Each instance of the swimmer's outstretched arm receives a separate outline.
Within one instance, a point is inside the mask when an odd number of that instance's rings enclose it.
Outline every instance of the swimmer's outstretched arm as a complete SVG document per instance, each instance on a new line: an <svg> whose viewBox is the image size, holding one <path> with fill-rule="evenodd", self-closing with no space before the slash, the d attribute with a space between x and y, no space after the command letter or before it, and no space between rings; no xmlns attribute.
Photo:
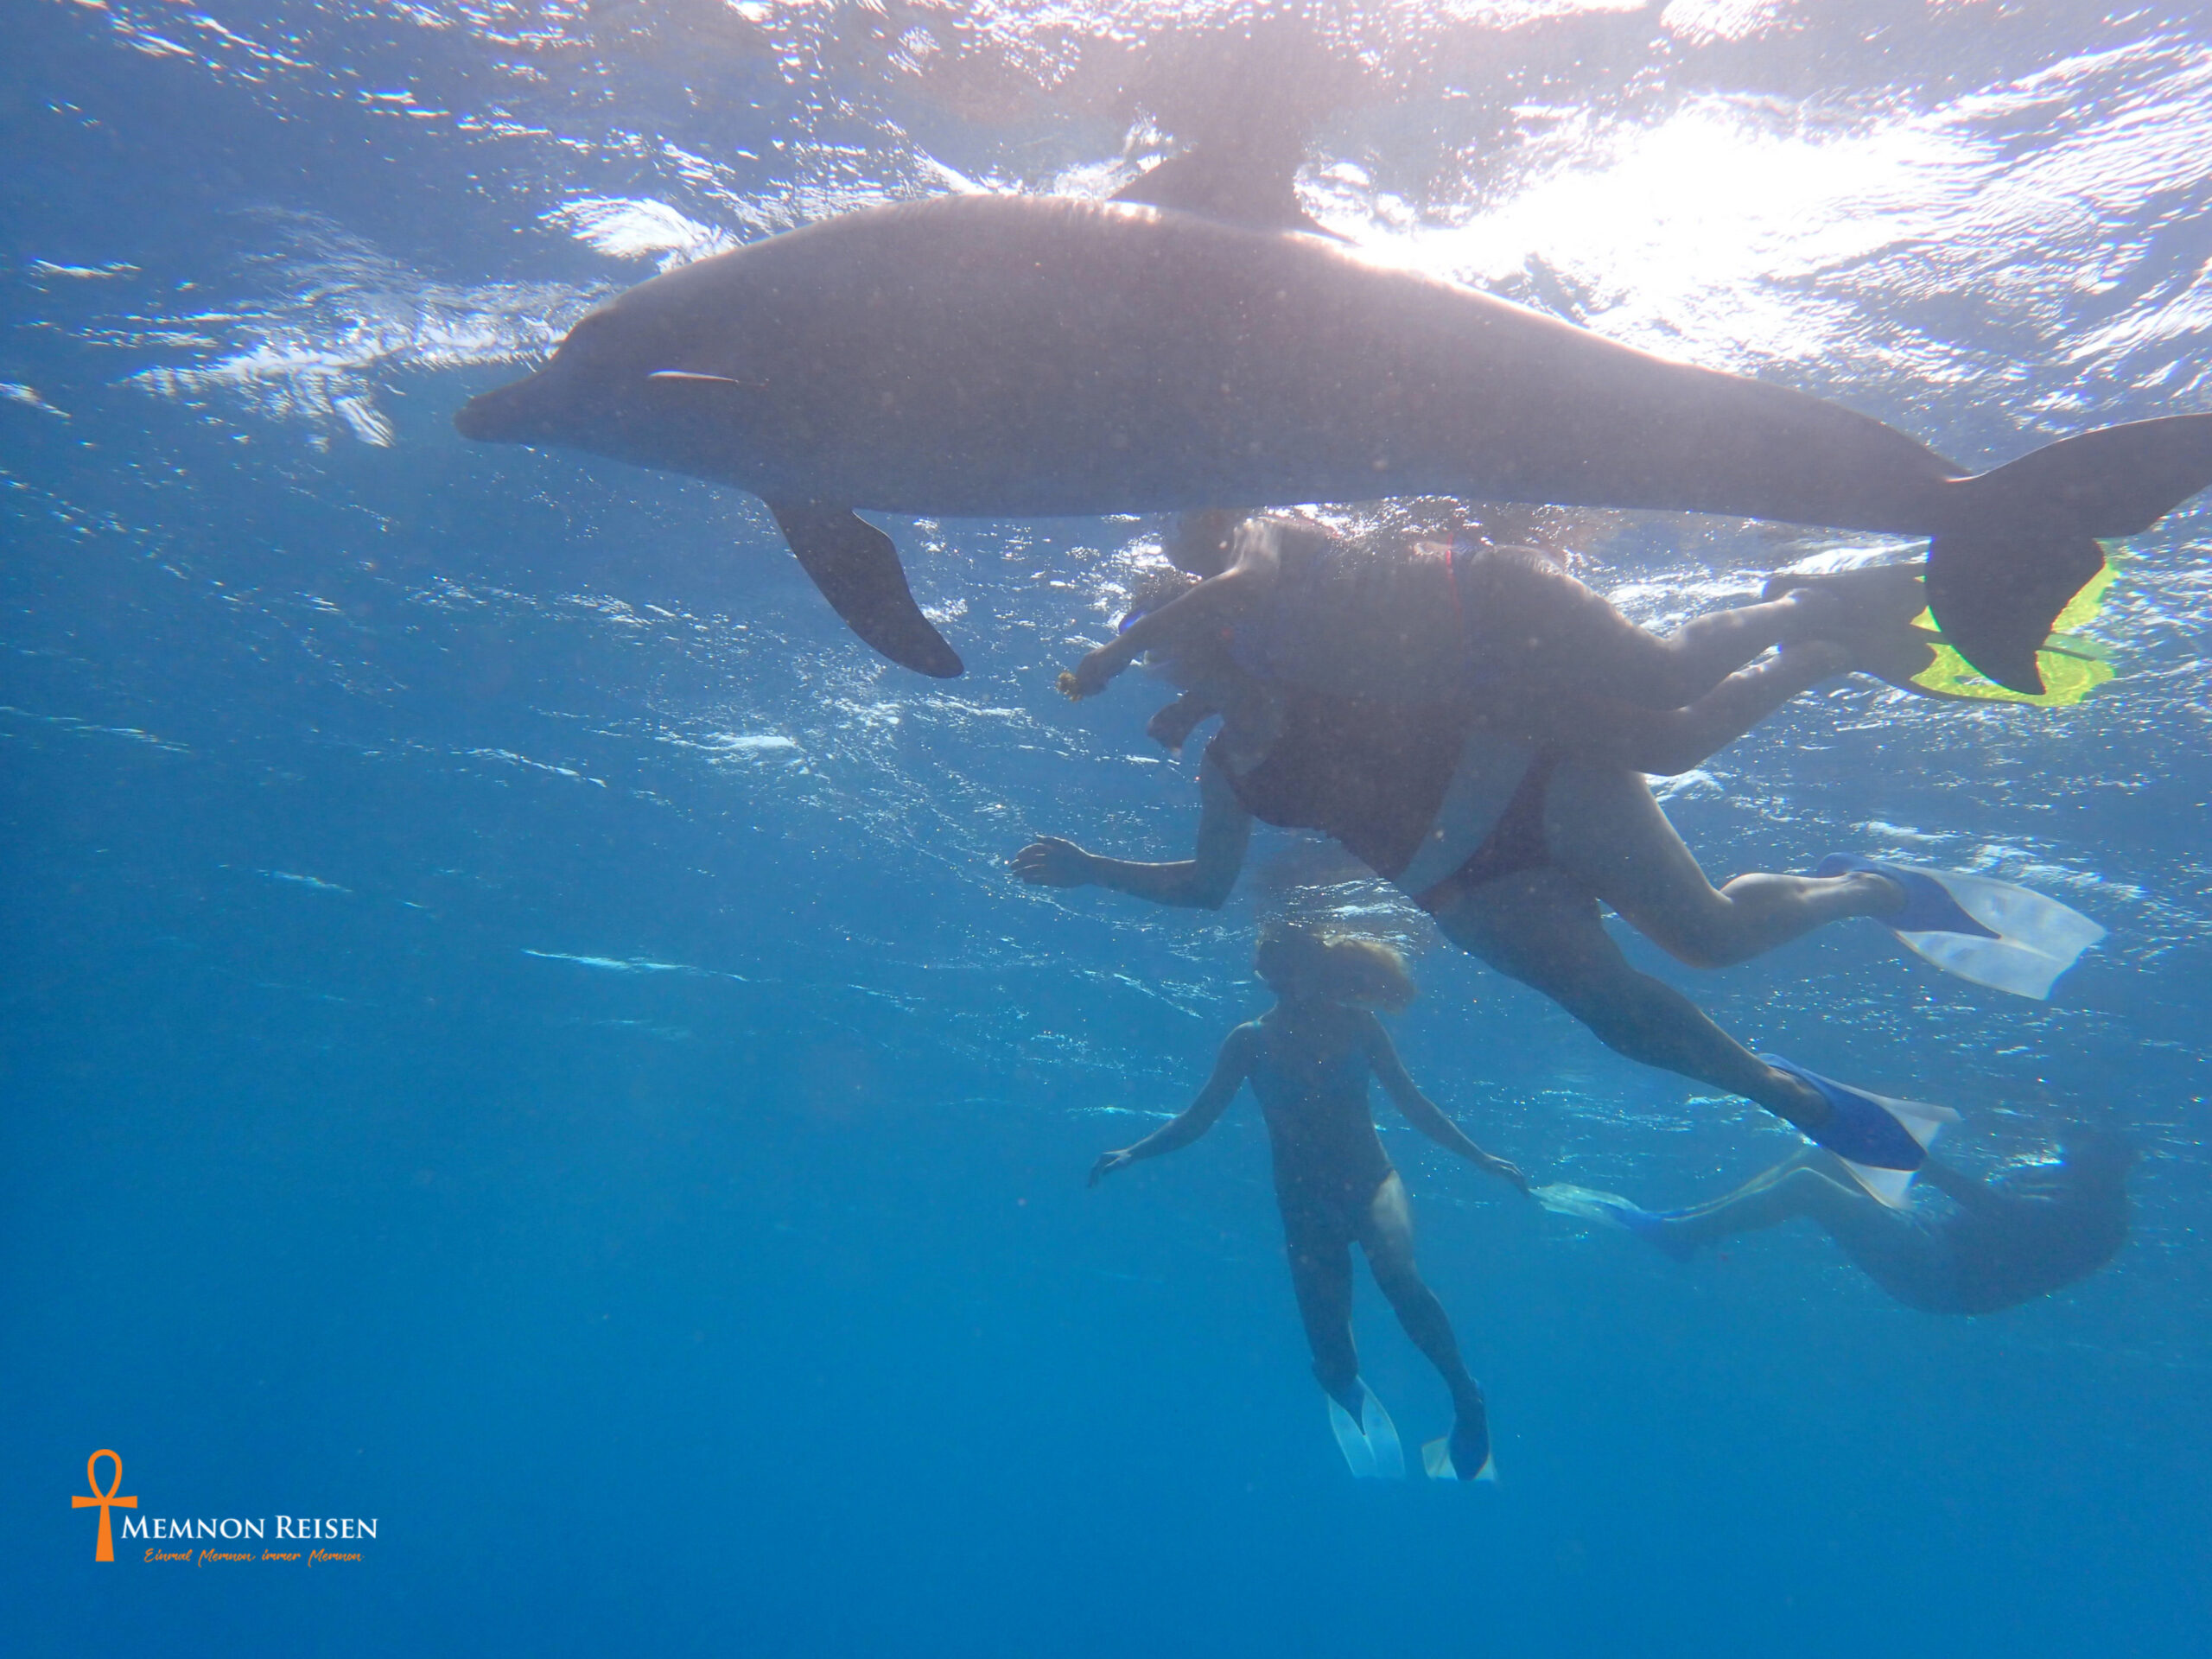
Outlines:
<svg viewBox="0 0 2212 1659"><path fill-rule="evenodd" d="M1255 1029L1249 1024L1236 1027L1222 1045L1211 1075L1193 1103L1175 1118L1130 1147L1102 1154L1090 1172L1086 1184L1094 1186L1105 1176L1131 1163L1178 1150L1200 1138L1218 1120L1247 1077Z"/></svg>
<svg viewBox="0 0 2212 1659"><path fill-rule="evenodd" d="M1018 851L1009 861L1017 878L1031 884L1065 887L1101 886L1163 905L1217 909L1225 903L1240 873L1249 842L1251 820L1225 776L1211 762L1201 769L1202 815L1194 856L1187 861L1143 862L1105 858L1058 837L1043 837Z"/></svg>
<svg viewBox="0 0 2212 1659"><path fill-rule="evenodd" d="M1254 518L1238 525L1232 537L1229 566L1140 618L1109 643L1090 652L1072 672L1062 675L1059 690L1074 700L1096 695L1144 652L1185 639L1200 630L1221 626L1262 598L1273 587L1280 570L1280 531L1267 520Z"/></svg>
<svg viewBox="0 0 2212 1659"><path fill-rule="evenodd" d="M1481 1148L1419 1089L1405 1068L1387 1031L1371 1014L1367 1017L1367 1052L1372 1072L1408 1122L1432 1141L1484 1170L1512 1183L1525 1193L1530 1191L1529 1179L1518 1166Z"/></svg>
<svg viewBox="0 0 2212 1659"><path fill-rule="evenodd" d="M1847 649L1825 641L1787 645L1771 658L1733 673L1713 690L1686 707L1660 712L1615 701L1553 703L1541 718L1548 729L1537 734L1575 759L1665 777L1689 771L1744 735L1771 712L1821 681L1850 671L1853 660Z"/></svg>

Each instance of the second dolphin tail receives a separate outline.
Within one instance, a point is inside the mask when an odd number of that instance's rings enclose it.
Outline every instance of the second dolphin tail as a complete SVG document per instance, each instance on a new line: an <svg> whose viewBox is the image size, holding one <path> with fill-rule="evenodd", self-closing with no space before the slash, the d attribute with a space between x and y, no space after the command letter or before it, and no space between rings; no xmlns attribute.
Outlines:
<svg viewBox="0 0 2212 1659"><path fill-rule="evenodd" d="M2044 689L2035 656L2069 600L2104 567L2101 539L2136 536L2212 482L2212 414L2164 417L2104 428L2045 446L2010 464L1946 486L1955 503L1931 544L1928 578L1929 603L1946 639L1976 669L2006 689L2033 696Z"/></svg>

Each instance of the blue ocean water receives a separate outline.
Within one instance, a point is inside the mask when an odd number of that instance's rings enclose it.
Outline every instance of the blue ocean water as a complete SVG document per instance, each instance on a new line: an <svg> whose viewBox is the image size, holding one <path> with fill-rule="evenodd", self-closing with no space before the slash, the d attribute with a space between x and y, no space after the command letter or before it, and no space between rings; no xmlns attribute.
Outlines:
<svg viewBox="0 0 2212 1659"><path fill-rule="evenodd" d="M1832 929L1738 969L1677 977L1729 1028L1854 1081L1959 1108L1958 1160L1994 1170L2082 1119L2121 1126L2141 1148L2133 1241L2096 1278L2005 1315L1944 1321L1892 1305L1809 1231L1769 1234L1685 1266L1544 1212L1386 1126L1420 1216L1422 1258L1490 1394L1499 1486L1354 1484L1330 1439L1284 1276L1263 1135L1249 1099L1198 1147L1087 1192L1090 1160L1187 1102L1227 1027L1266 1006L1248 970L1255 925L1304 893L1406 940L1425 993L1395 1029L1413 1073L1480 1139L1546 1179L1688 1203L1787 1154L1772 1120L1611 1056L1553 1007L1459 954L1312 837L1264 831L1239 896L1217 914L1018 887L1003 861L1038 832L1161 858L1188 844L1193 775L1146 740L1143 687L1071 706L1052 684L1121 608L1150 524L893 524L921 598L968 658L966 678L928 683L877 660L836 625L749 497L579 456L463 443L452 410L537 359L589 305L682 260L869 202L952 189L1104 191L1157 143L1124 91L1163 43L1239 28L1233 7L11 1L0 67L0 396L6 926L0 1177L0 1646L9 1652L1053 1655L2198 1653L2208 1594L2212 887L2206 849L2212 499L2132 544L2096 632L2120 675L2074 709L1929 704L1859 679L1813 694L1666 793L1670 815L1716 876L1861 846L2033 882L2113 930L2044 1006L1941 977L1870 925ZM2090 423L2212 409L2212 13L1995 0L1507 0L1319 13L1362 92L1318 132L1304 200L1354 239L1643 345L1849 402L1980 467ZM1732 600L1829 540L1658 514L1557 520L1585 578L1653 624ZM95 1563L81 1475L109 1447L142 1516L373 1516L357 1563ZM1444 1432L1447 1402L1362 1282L1365 1370L1411 1440Z"/></svg>

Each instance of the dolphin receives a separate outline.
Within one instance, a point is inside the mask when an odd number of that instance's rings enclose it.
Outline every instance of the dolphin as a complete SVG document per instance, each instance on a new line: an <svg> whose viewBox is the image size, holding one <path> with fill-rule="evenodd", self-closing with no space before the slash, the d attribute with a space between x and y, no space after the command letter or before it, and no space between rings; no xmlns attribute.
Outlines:
<svg viewBox="0 0 2212 1659"><path fill-rule="evenodd" d="M918 610L891 540L854 510L936 517L1097 515L1439 493L1487 500L1691 512L1931 538L1927 589L1943 635L1979 671L2016 691L2041 690L2036 653L2067 601L2103 567L2102 539L2139 535L2212 480L2212 415L2171 416L2084 432L1977 476L1895 427L1783 385L1674 362L1477 290L1378 264L1307 220L1288 182L1192 149L1160 164L1110 200L965 194L853 212L702 260L647 281L582 318L536 374L468 401L454 421L468 439L564 447L740 487L765 500L806 573L861 639L903 666L942 677L962 672L961 658Z"/></svg>

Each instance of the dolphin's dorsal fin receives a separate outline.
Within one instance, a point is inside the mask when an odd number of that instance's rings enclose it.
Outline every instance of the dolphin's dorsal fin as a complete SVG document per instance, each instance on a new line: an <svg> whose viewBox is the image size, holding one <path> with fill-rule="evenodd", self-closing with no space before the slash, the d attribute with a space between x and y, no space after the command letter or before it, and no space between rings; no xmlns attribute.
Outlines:
<svg viewBox="0 0 2212 1659"><path fill-rule="evenodd" d="M1249 229L1297 232L1336 237L1306 213L1295 194L1294 180L1300 156L1297 143L1274 137L1249 142L1205 142L1166 159L1115 193L1110 200L1147 205L1193 214Z"/></svg>
<svg viewBox="0 0 2212 1659"><path fill-rule="evenodd" d="M1139 54L1126 86L1129 109L1177 140L1180 149L1116 194L1116 200L1154 206L1252 230L1331 234L1308 216L1298 200L1294 182L1317 122L1362 94L1365 74L1360 61L1323 38L1306 7L1262 5L1239 27L1166 35Z"/></svg>
<svg viewBox="0 0 2212 1659"><path fill-rule="evenodd" d="M894 547L887 536L843 506L770 502L769 507L803 569L842 620L873 649L900 665L938 678L955 677L964 672L961 659L921 612L913 597Z"/></svg>

